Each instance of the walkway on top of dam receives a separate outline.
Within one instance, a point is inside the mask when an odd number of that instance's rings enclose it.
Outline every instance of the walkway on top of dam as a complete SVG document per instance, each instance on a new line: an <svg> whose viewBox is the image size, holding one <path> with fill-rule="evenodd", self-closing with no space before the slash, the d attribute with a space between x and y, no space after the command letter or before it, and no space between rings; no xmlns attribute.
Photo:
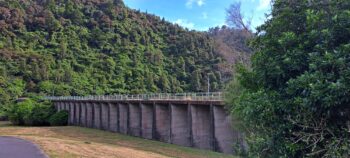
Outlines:
<svg viewBox="0 0 350 158"><path fill-rule="evenodd" d="M94 96L49 96L45 97L45 99L53 101L90 101L92 102L97 101L101 102L102 101L111 102L115 101L116 102L121 102L125 101L130 102L141 102L166 103L172 102L177 103L186 103L203 104L207 104L224 105L224 94L221 92L211 92L209 93L169 93L147 94L125 95L120 95Z"/></svg>

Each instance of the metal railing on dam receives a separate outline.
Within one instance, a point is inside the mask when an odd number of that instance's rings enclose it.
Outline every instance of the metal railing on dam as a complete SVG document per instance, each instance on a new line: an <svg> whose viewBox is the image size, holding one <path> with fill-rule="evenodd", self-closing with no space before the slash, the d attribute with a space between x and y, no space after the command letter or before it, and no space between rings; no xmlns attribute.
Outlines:
<svg viewBox="0 0 350 158"><path fill-rule="evenodd" d="M83 100L88 101L90 100L99 101L106 100L104 101L114 100L118 101L119 99L120 101L135 100L156 101L163 100L190 101L223 101L223 93L221 92L212 92L208 93L173 93L175 94L167 93L147 94L125 95L117 95L95 96L48 96L44 98L48 100L58 101L71 100L77 100L75 101Z"/></svg>

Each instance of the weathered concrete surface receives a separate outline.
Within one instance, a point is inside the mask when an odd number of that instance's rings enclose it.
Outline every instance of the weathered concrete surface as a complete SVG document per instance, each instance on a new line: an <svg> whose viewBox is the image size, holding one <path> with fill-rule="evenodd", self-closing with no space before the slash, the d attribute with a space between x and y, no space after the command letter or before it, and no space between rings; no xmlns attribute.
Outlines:
<svg viewBox="0 0 350 158"><path fill-rule="evenodd" d="M69 105L69 125L74 125L75 121L75 109L74 111L75 107L73 102L70 102Z"/></svg>
<svg viewBox="0 0 350 158"><path fill-rule="evenodd" d="M61 102L61 108L59 109L64 110L65 110L65 102Z"/></svg>
<svg viewBox="0 0 350 158"><path fill-rule="evenodd" d="M109 131L116 132L118 131L118 106L117 104L109 103L109 117L110 115L109 120Z"/></svg>
<svg viewBox="0 0 350 158"><path fill-rule="evenodd" d="M94 105L91 103L85 103L86 109L86 114L87 120L86 127L93 128L94 128Z"/></svg>
<svg viewBox="0 0 350 158"><path fill-rule="evenodd" d="M154 111L155 109L155 134L154 139L169 143L171 143L170 133L171 131L170 126L171 128L171 120L170 114L169 105L161 105L155 104Z"/></svg>
<svg viewBox="0 0 350 158"><path fill-rule="evenodd" d="M80 103L80 108L81 110L80 117L81 115L80 120L80 126L85 127L87 127L87 111L86 106L87 108L86 103Z"/></svg>
<svg viewBox="0 0 350 158"><path fill-rule="evenodd" d="M141 112L140 105L138 104L129 104L129 128L130 132L129 134L133 136L137 136L137 137L141 136Z"/></svg>
<svg viewBox="0 0 350 158"><path fill-rule="evenodd" d="M191 108L192 114L191 112L192 118L192 132L193 146L202 149L212 150L213 148L213 142L214 142L213 138L212 123L211 117L210 106L192 105L191 104Z"/></svg>
<svg viewBox="0 0 350 158"><path fill-rule="evenodd" d="M65 106L64 102L60 102L58 105L58 111L57 109L58 112L64 110Z"/></svg>
<svg viewBox="0 0 350 158"><path fill-rule="evenodd" d="M65 111L66 109L69 113L70 109L70 104L67 102L65 102Z"/></svg>
<svg viewBox="0 0 350 158"><path fill-rule="evenodd" d="M101 129L101 105L98 103L93 103L94 107L94 128L99 129Z"/></svg>
<svg viewBox="0 0 350 158"><path fill-rule="evenodd" d="M60 102L55 102L57 103L53 103L54 106L57 111L58 111L60 107L59 108Z"/></svg>
<svg viewBox="0 0 350 158"><path fill-rule="evenodd" d="M56 110L59 111L61 110L61 106L60 108L61 102L55 102L57 103L53 103Z"/></svg>
<svg viewBox="0 0 350 158"><path fill-rule="evenodd" d="M102 121L101 119L102 124L101 128L104 130L108 130L109 128L109 105L104 103L101 103L101 117Z"/></svg>
<svg viewBox="0 0 350 158"><path fill-rule="evenodd" d="M190 130L190 126L188 116L188 105L171 105L171 133L172 131L171 136L172 141L171 143L184 146L191 146Z"/></svg>
<svg viewBox="0 0 350 158"><path fill-rule="evenodd" d="M13 137L0 137L0 158L47 158L47 157L38 147L38 146L28 141L21 139Z"/></svg>
<svg viewBox="0 0 350 158"><path fill-rule="evenodd" d="M214 122L215 142L216 151L227 153L233 153L232 146L234 142L233 134L234 132L231 126L232 122L231 123L231 119L222 106L215 106L213 107L214 113Z"/></svg>
<svg viewBox="0 0 350 158"><path fill-rule="evenodd" d="M153 105L151 105L141 104L141 129L142 137L146 139L152 139L153 137Z"/></svg>
<svg viewBox="0 0 350 158"><path fill-rule="evenodd" d="M65 102L61 102L60 107L60 111L65 110L66 106L66 103Z"/></svg>
<svg viewBox="0 0 350 158"><path fill-rule="evenodd" d="M75 102L74 105L75 110L74 108L75 113L74 124L75 125L79 126L80 124L80 103L79 102Z"/></svg>
<svg viewBox="0 0 350 158"><path fill-rule="evenodd" d="M219 152L230 153L234 152L232 146L236 143L244 147L248 146L244 142L243 137L241 133L232 129L231 119L226 113L222 105L212 105L198 104L190 105L185 102L181 103L163 102L156 104L154 102L124 101L116 102L100 101L65 101L55 103L56 107L61 110L66 109L69 111L69 124L112 131L135 136L139 136L148 139L152 139L184 146L189 146L203 149L214 150Z"/></svg>
<svg viewBox="0 0 350 158"><path fill-rule="evenodd" d="M119 132L124 134L128 134L129 122L128 120L129 116L128 117L129 113L129 106L126 104L121 104L121 103L117 106L119 106Z"/></svg>

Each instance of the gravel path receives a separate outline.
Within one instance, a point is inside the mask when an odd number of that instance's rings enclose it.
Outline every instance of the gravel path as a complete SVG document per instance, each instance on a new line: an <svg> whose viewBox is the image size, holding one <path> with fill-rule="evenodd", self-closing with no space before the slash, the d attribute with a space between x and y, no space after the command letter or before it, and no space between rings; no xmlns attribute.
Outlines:
<svg viewBox="0 0 350 158"><path fill-rule="evenodd" d="M0 137L0 158L47 158L47 157L38 147L38 146L30 142L19 138L11 137Z"/></svg>

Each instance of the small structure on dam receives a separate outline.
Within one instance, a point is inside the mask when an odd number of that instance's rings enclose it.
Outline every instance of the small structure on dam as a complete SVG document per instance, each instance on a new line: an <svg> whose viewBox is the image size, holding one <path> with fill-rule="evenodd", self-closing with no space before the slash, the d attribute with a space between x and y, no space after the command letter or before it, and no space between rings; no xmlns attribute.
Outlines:
<svg viewBox="0 0 350 158"><path fill-rule="evenodd" d="M168 143L226 153L233 153L233 146L238 143L243 146L243 142L241 134L232 128L232 124L231 119L227 112L224 108L224 104L221 93L188 93L184 94L159 94L137 95L92 96L82 97L46 97L46 99L51 100L58 110L65 110L69 111L69 124L72 125L93 128L126 134L147 139L157 140Z"/></svg>

